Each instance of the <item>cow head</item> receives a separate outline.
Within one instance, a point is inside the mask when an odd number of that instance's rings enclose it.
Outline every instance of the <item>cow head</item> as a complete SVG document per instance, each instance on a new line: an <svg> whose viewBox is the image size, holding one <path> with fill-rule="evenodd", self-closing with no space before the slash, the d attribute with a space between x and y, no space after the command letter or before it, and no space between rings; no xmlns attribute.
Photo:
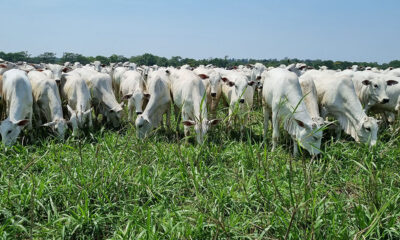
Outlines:
<svg viewBox="0 0 400 240"><path fill-rule="evenodd" d="M357 131L357 135L355 140L358 142L369 143L370 146L374 146L376 143L377 139L378 125L376 119L375 119L371 117L365 116L360 122L356 130Z"/></svg>
<svg viewBox="0 0 400 240"><path fill-rule="evenodd" d="M296 134L296 138L301 147L305 149L312 155L317 155L321 152L320 151L322 136L322 132L320 129L320 125L313 121L309 123L306 123L300 120L296 119L295 118L296 125L297 123ZM296 144L298 143L293 143Z"/></svg>
<svg viewBox="0 0 400 240"><path fill-rule="evenodd" d="M13 145L16 141L23 127L24 127L29 123L28 119L19 120L17 121L13 121L8 118L1 122L0 126L0 130L2 138L2 141L5 146L9 146Z"/></svg>
<svg viewBox="0 0 400 240"><path fill-rule="evenodd" d="M128 102L128 106L134 105L137 114L141 114L143 112L143 108L144 100L148 98L149 98L148 94L145 94L141 91L138 90L132 93L128 94L127 94L122 97L122 100L127 100Z"/></svg>
<svg viewBox="0 0 400 240"><path fill-rule="evenodd" d="M185 126L192 127L194 127L195 133L196 131L196 140L198 144L202 144L204 142L204 138L210 127L218 124L220 120L217 119L209 120L206 119L200 122L189 120L182 121Z"/></svg>
<svg viewBox="0 0 400 240"><path fill-rule="evenodd" d="M136 120L135 123L137 133L137 137L141 139L145 138L149 134L152 129L152 125L149 119L142 115L139 115Z"/></svg>
<svg viewBox="0 0 400 240"><path fill-rule="evenodd" d="M50 122L47 123L42 125L44 127L50 127L57 135L60 139L64 139L65 133L68 127L67 125L67 121L64 119L57 119L57 120Z"/></svg>
<svg viewBox="0 0 400 240"><path fill-rule="evenodd" d="M85 111L83 111L77 110L79 111L74 110L68 105L67 104L67 108L70 115L70 120L67 122L72 125L73 132L72 135L74 136L78 136L79 134L79 129L83 129L84 128L86 123L89 123L89 127L91 124L91 114L92 108L89 109Z"/></svg>
<svg viewBox="0 0 400 240"><path fill-rule="evenodd" d="M386 91L387 86L397 84L397 81L391 80L388 82L381 78L371 78L362 81L362 84L366 86L369 95L371 100L375 103L379 103L384 104L389 102L389 98Z"/></svg>
<svg viewBox="0 0 400 240"><path fill-rule="evenodd" d="M124 105L124 102L121 102L120 104L111 109L106 113L107 121L109 122L116 128L120 126L122 110L122 106Z"/></svg>

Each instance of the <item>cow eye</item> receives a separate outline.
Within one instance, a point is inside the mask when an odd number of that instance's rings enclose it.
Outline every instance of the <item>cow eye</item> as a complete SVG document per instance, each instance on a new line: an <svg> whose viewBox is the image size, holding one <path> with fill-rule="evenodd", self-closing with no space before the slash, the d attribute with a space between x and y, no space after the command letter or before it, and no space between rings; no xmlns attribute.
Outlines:
<svg viewBox="0 0 400 240"><path fill-rule="evenodd" d="M366 131L370 132L371 130L372 129L368 127L364 129L366 129Z"/></svg>
<svg viewBox="0 0 400 240"><path fill-rule="evenodd" d="M10 134L11 134L12 130L8 130L10 131L7 131L7 135Z"/></svg>

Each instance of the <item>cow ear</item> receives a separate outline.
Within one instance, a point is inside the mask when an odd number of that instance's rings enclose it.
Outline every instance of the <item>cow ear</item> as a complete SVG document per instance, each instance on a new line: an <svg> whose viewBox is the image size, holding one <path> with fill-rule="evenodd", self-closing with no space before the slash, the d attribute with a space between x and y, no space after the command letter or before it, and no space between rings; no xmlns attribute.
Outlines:
<svg viewBox="0 0 400 240"><path fill-rule="evenodd" d="M306 128L306 127L305 123L300 120L295 119L295 120L300 127L305 128Z"/></svg>
<svg viewBox="0 0 400 240"><path fill-rule="evenodd" d="M229 84L227 85L231 87L235 86L235 83L230 81L226 84Z"/></svg>
<svg viewBox="0 0 400 240"><path fill-rule="evenodd" d="M253 86L255 82L256 81L252 81L248 82L249 87L250 86Z"/></svg>
<svg viewBox="0 0 400 240"><path fill-rule="evenodd" d="M62 72L66 73L70 71L72 69L68 67L66 67L62 69Z"/></svg>
<svg viewBox="0 0 400 240"><path fill-rule="evenodd" d="M363 80L362 83L362 84L367 86L371 84L371 81L367 80Z"/></svg>
<svg viewBox="0 0 400 240"><path fill-rule="evenodd" d="M101 67L106 67L106 64L101 64Z"/></svg>
<svg viewBox="0 0 400 240"><path fill-rule="evenodd" d="M166 74L170 75L168 74L170 74L170 70L166 70L166 72L165 70Z"/></svg>
<svg viewBox="0 0 400 240"><path fill-rule="evenodd" d="M122 99L123 100L127 100L132 97L133 94L127 94L123 96Z"/></svg>
<svg viewBox="0 0 400 240"><path fill-rule="evenodd" d="M7 65L3 64L0 64L0 68L7 68Z"/></svg>
<svg viewBox="0 0 400 240"><path fill-rule="evenodd" d="M208 123L210 126L214 126L218 124L221 120L219 119L211 119L213 120L209 120Z"/></svg>
<svg viewBox="0 0 400 240"><path fill-rule="evenodd" d="M22 127L26 126L29 122L29 120L27 119L22 119L24 120L20 120L15 123L16 125Z"/></svg>
<svg viewBox="0 0 400 240"><path fill-rule="evenodd" d="M210 77L205 74L199 74L198 76L202 79L204 79L202 80L206 79Z"/></svg>
<svg viewBox="0 0 400 240"><path fill-rule="evenodd" d="M185 120L187 121L183 121L183 124L186 126L194 126L195 125L195 121L189 120Z"/></svg>
<svg viewBox="0 0 400 240"><path fill-rule="evenodd" d="M394 80L388 80L387 83L388 86L390 86L398 84L398 81Z"/></svg>

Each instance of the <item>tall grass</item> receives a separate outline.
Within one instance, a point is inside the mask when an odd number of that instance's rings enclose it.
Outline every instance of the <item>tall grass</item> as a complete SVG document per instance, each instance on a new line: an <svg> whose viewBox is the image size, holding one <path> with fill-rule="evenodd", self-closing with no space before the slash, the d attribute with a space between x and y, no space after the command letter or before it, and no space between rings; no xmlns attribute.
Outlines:
<svg viewBox="0 0 400 240"><path fill-rule="evenodd" d="M227 131L225 122L211 130L204 145L195 145L193 138L185 145L182 128L179 135L169 130L160 130L147 139L137 140L133 125L128 123L119 131L102 128L79 139L70 138L61 143L50 137L38 136L22 145L18 144L9 149L3 148L0 154L0 238L7 239L239 239L400 239L400 160L400 139L398 130L381 129L377 146L371 149L347 139L335 140L329 131L324 132L323 155L319 159L312 158L304 151L297 159L291 156L292 142L288 136L281 137L279 149L270 153L271 143L263 144L261 109L251 112L251 118L244 134L234 128ZM224 111L219 111L219 118L224 119Z"/></svg>

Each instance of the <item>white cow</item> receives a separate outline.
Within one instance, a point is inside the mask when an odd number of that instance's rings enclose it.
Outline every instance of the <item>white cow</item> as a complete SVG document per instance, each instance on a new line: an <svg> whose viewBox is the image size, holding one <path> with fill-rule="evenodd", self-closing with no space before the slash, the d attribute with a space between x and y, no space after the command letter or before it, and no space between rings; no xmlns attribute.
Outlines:
<svg viewBox="0 0 400 240"><path fill-rule="evenodd" d="M116 99L115 95L112 88L112 82L111 78L108 74L102 73L97 72L88 68L80 68L73 71L80 74L85 81L91 93L91 99L95 114L97 116L102 113L103 117L103 121L105 120L111 123L115 127L119 127L120 125L123 102L119 104Z"/></svg>
<svg viewBox="0 0 400 240"><path fill-rule="evenodd" d="M124 100L128 100L128 120L131 121L133 116L133 108L135 107L137 116L138 115L142 114L144 101L149 98L149 94L145 93L144 81L140 73L136 71L132 70L128 70L123 74L121 78L120 89L120 96L124 96L121 98Z"/></svg>
<svg viewBox="0 0 400 240"><path fill-rule="evenodd" d="M32 71L28 73L28 77L32 86L33 100L33 106L35 118L39 126L42 125L42 118L46 122L43 126L51 127L53 131L55 131L59 138L64 139L65 132L67 128L67 122L63 116L61 101L59 92L57 84L55 80L51 79L45 74L41 72L37 71Z"/></svg>
<svg viewBox="0 0 400 240"><path fill-rule="evenodd" d="M13 69L3 73L3 84L1 93L6 109L7 118L0 123L0 130L3 144L7 146L13 145L16 141L23 127L27 125L31 129L32 121L32 108L33 102L31 85L25 72L17 69Z"/></svg>
<svg viewBox="0 0 400 240"><path fill-rule="evenodd" d="M79 133L79 129L84 129L86 125L90 128L94 127L92 126L91 102L91 98L88 86L82 77L76 72L72 71L61 76L61 84L60 89L61 97L63 101L67 102L67 108L69 115L69 122L72 126L73 131L72 135L76 137Z"/></svg>
<svg viewBox="0 0 400 240"><path fill-rule="evenodd" d="M313 80L317 90L318 100L321 116L324 118L329 115L330 115L337 119L341 127L346 133L350 135L358 142L368 142L371 146L376 144L378 127L377 122L374 118L368 117L364 111L360 102L356 94L353 82L350 80L348 75L334 74L328 72L310 71L301 76L305 79L309 78L309 79Z"/></svg>
<svg viewBox="0 0 400 240"><path fill-rule="evenodd" d="M253 104L254 88L255 82L248 80L247 76L243 73L239 71L234 71L220 70L221 78L224 83L222 86L222 95L225 101L229 107L229 122L231 123L237 104L239 104L239 109L242 113L246 113L243 119L243 124L240 125L241 131L246 124Z"/></svg>
<svg viewBox="0 0 400 240"><path fill-rule="evenodd" d="M168 128L170 125L170 112L171 96L170 92L169 81L166 70L160 69L161 70L154 71L149 74L147 83L148 87L148 93L150 94L149 101L143 113L137 117L135 123L137 131L138 138L143 138L149 135L151 131L161 125L162 123L164 113L168 115L166 120Z"/></svg>
<svg viewBox="0 0 400 240"><path fill-rule="evenodd" d="M204 141L204 137L210 126L217 124L219 120L208 120L206 103L207 101L206 88L201 78L192 71L185 69L179 70L171 70L166 73L169 75L172 97L173 97L173 101L177 109L181 109L181 113L185 136L189 136L190 132L189 126L190 127L194 126L196 134L196 140L201 145ZM177 110L175 115L178 115Z"/></svg>
<svg viewBox="0 0 400 240"><path fill-rule="evenodd" d="M297 142L311 154L316 155L320 153L320 148L322 136L322 131L319 129L320 125L312 119L303 100L303 96L299 81L296 74L285 69L277 68L263 74L265 84L263 88L264 130L264 138L266 141L266 136L270 115L272 115L272 129L273 127L272 140L273 146L272 151L275 149L279 138L279 123L283 118L284 122L284 128L290 135L294 142L294 155L298 154Z"/></svg>
<svg viewBox="0 0 400 240"><path fill-rule="evenodd" d="M209 106L210 112L212 117L215 117L220 98L221 98L222 92L222 85L221 74L214 69L205 68L203 67L199 68L194 69L194 71L204 82L206 87L207 97L207 105Z"/></svg>

